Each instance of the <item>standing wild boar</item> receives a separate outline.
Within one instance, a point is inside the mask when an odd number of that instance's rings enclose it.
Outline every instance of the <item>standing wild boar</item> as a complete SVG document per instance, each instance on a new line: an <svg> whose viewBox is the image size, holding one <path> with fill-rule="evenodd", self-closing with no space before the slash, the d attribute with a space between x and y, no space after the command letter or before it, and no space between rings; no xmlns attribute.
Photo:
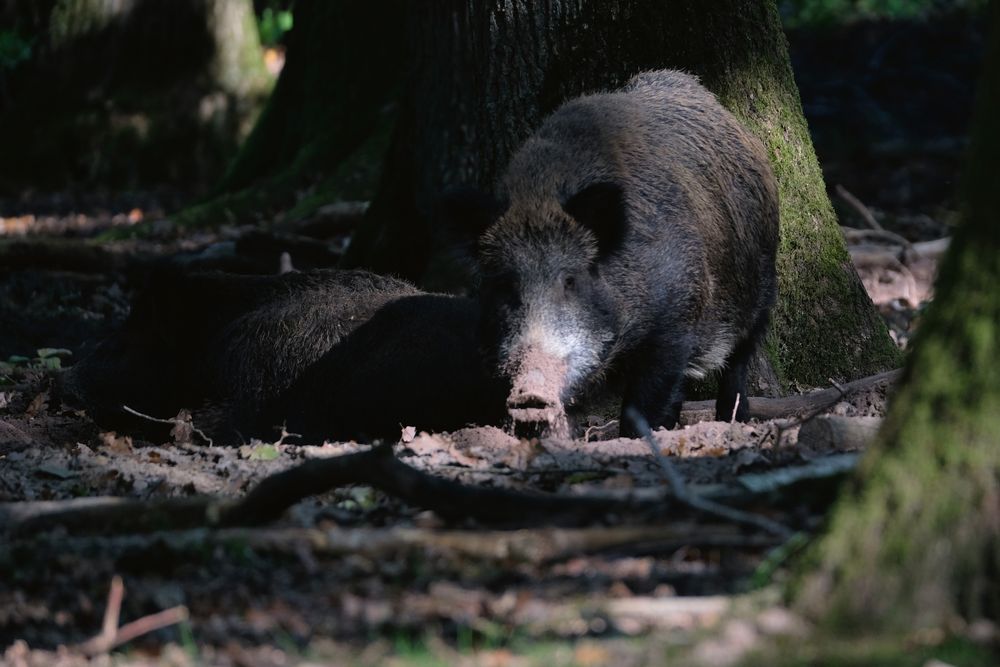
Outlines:
<svg viewBox="0 0 1000 667"><path fill-rule="evenodd" d="M673 70L636 75L621 91L584 96L565 103L518 149L501 181L496 206L470 207L468 200L450 211L478 217L486 229L479 241L484 347L492 365L512 382L506 408L516 423L541 424L557 432L566 430L564 407L613 368L624 377L623 409L633 406L654 426L672 427L678 419L685 376L697 378L721 368L716 416L729 420L738 394L745 396L747 364L766 329L769 310L776 298L775 258L778 236L778 206L775 182L763 147L694 77ZM621 420L622 434L635 435L632 420ZM735 417L746 420L747 402L741 399Z"/></svg>

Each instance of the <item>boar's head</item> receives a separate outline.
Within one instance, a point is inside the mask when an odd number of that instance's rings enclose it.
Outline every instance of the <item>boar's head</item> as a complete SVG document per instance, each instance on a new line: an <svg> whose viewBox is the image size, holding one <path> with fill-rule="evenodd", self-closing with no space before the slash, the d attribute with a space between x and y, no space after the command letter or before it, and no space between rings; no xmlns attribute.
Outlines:
<svg viewBox="0 0 1000 667"><path fill-rule="evenodd" d="M621 307L604 274L603 260L619 249L625 228L621 188L613 184L601 183L585 188L563 201L551 199L512 202L479 239L480 262L481 340L488 363L512 384L506 407L516 427L528 426L528 432L542 430L557 435L567 435L565 408L600 373L619 338Z"/></svg>

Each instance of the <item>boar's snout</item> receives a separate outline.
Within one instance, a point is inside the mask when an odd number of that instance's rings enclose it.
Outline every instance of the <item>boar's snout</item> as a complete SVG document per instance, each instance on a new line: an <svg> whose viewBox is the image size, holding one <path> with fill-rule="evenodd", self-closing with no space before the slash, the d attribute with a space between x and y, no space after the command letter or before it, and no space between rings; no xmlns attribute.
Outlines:
<svg viewBox="0 0 1000 667"><path fill-rule="evenodd" d="M551 435L559 437L568 436L568 424L561 395L565 383L566 371L565 362L555 357L528 350L512 377L512 388L507 400L508 412L513 420L515 433L525 436Z"/></svg>

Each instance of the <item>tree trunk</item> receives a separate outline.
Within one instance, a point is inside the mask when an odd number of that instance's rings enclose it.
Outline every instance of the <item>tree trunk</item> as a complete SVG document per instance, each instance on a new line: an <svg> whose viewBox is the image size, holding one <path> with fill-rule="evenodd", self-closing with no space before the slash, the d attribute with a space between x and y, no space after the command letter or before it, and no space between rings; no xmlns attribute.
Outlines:
<svg viewBox="0 0 1000 667"><path fill-rule="evenodd" d="M315 208L335 199L372 197L367 185L378 177L368 173L379 168L395 118L394 108L402 72L405 9L402 0L388 0L376 3L365 0L297 0L294 5L295 26L287 38L287 59L274 90L258 122L216 190L216 197L204 205L185 212L178 221L189 224L252 216L263 207L281 208L304 186L313 188L312 195L298 208Z"/></svg>
<svg viewBox="0 0 1000 667"><path fill-rule="evenodd" d="M1000 621L1000 336L1000 173L995 162L1000 150L1000 2L990 6L992 35L979 97L964 185L963 217L939 273L934 299L923 321L884 426L863 465L857 483L839 502L825 537L813 547L813 571L806 575L797 594L801 607L843 626L904 630L947 623L957 616L970 620L983 617Z"/></svg>
<svg viewBox="0 0 1000 667"><path fill-rule="evenodd" d="M779 257L780 295L766 352L781 389L792 384L817 385L869 375L895 366L899 355L851 264L827 195L802 112L775 3L750 0L699 2L692 0L587 0L575 3L541 3L534 0L454 1L411 5L408 22L411 71L381 183L364 227L353 240L346 263L420 279L431 288L453 288L464 279L435 247L431 214L434 198L448 186L473 185L490 190L515 149L559 103L582 93L619 86L637 71L670 67L694 72L762 140L770 155L780 188L782 236Z"/></svg>
<svg viewBox="0 0 1000 667"><path fill-rule="evenodd" d="M168 4L151 0L44 0L39 3L10 0L0 13L31 46L31 58L1 73L4 93L0 100L0 141L6 155L18 157L0 162L0 189L15 193L22 187L64 188L73 185L130 188L156 185L195 186L216 182L251 124L269 86L250 0L179 0Z"/></svg>

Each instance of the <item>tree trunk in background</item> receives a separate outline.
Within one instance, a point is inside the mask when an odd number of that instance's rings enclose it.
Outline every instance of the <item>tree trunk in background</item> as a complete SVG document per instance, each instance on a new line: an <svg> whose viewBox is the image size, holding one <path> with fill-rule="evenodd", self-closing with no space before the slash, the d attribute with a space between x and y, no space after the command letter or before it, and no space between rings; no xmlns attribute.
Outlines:
<svg viewBox="0 0 1000 667"><path fill-rule="evenodd" d="M222 192L271 185L289 194L309 172L328 172L374 137L383 152L394 116L388 110L398 96L402 70L405 8L402 0L375 2L368 0L297 0L294 5L295 26L288 37L287 60L275 89L259 121L218 189Z"/></svg>
<svg viewBox="0 0 1000 667"><path fill-rule="evenodd" d="M990 6L992 37L986 57L964 186L963 217L939 273L934 299L921 325L902 380L879 438L868 454L856 485L838 502L826 536L813 548L815 571L807 574L797 595L802 607L843 627L905 630L947 623L955 618L1000 620L1000 289L1000 172L995 161L1000 152L1000 1Z"/></svg>
<svg viewBox="0 0 1000 667"><path fill-rule="evenodd" d="M850 262L828 197L802 112L775 3L744 0L705 2L694 0L586 0L574 3L543 3L532 0L452 1L409 5L410 72L398 122L380 186L366 222L350 247L347 263L420 279L433 288L455 288L455 273L432 249L433 226L430 219L434 198L448 186L473 185L489 190L520 142L562 101L582 93L619 86L637 71L670 67L694 72L759 137L768 150L780 187L782 236L779 257L780 294L766 351L780 385L824 385L829 378L846 379L872 374L897 365L899 355Z"/></svg>
<svg viewBox="0 0 1000 667"><path fill-rule="evenodd" d="M60 189L72 186L88 187L94 183L123 189L155 185L194 186L216 182L254 119L258 106L271 86L265 69L251 0L175 0L166 4L155 0L8 0L2 11L5 25L24 32L32 45L32 57L5 74L6 94L0 101L0 143L7 158L0 163L0 189L14 193L26 186Z"/></svg>

